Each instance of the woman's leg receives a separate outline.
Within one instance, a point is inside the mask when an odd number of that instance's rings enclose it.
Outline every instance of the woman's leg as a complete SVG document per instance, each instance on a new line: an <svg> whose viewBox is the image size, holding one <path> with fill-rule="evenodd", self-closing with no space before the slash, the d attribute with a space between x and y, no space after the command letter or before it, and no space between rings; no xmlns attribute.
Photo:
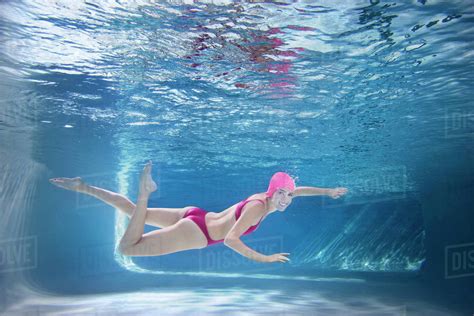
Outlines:
<svg viewBox="0 0 474 316"><path fill-rule="evenodd" d="M152 231L142 235L142 237L138 243L122 251L122 254L128 256L156 256L169 254L187 250L200 249L207 247L207 239L198 226L189 219L186 218L173 225L165 228Z"/></svg>
<svg viewBox="0 0 474 316"><path fill-rule="evenodd" d="M126 253L128 249L132 247L140 241L144 233L144 229L149 195L157 189L157 184L151 179L151 160L144 167L140 176L138 197L136 205L125 232L119 243L119 250L124 253Z"/></svg>
<svg viewBox="0 0 474 316"><path fill-rule="evenodd" d="M81 177L67 178L62 177L60 178L55 178L49 179L50 183L62 188L73 191L86 194L95 197L100 200L114 207L119 209L127 214L131 215L136 205L125 196L121 194L97 187L89 185L84 182Z"/></svg>
<svg viewBox="0 0 474 316"><path fill-rule="evenodd" d="M120 210L131 217L136 206L132 201L122 194L113 192L105 189L86 184L79 176L74 178L53 178L48 180L53 184L62 188L89 195L94 197ZM185 212L193 206L188 206L181 208L148 208L147 211L146 224L162 228L175 224L183 217Z"/></svg>
<svg viewBox="0 0 474 316"><path fill-rule="evenodd" d="M145 166L140 177L140 185L137 203L126 230L119 244L119 251L126 255L153 256L166 254L184 250L200 248L207 245L207 240L197 226L188 219L184 219L170 227L163 229L157 230L144 234L144 228L149 195L156 190L156 185L151 176L151 160Z"/></svg>

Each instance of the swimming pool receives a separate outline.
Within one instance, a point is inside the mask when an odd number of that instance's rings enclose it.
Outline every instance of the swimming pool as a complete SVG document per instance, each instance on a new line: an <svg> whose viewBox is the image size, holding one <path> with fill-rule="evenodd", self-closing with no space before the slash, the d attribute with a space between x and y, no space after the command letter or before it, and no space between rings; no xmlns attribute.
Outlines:
<svg viewBox="0 0 474 316"><path fill-rule="evenodd" d="M5 314L31 313L99 314L223 314L334 315L346 314L403 315L448 315L473 313L474 237L472 205L473 181L473 9L469 2L418 1L402 2L372 1L335 2L287 1L139 1L133 2L7 1L0 4L0 145L0 243L0 307ZM81 176L87 183L137 199L139 171L150 158L154 163L153 175L159 189L150 196L150 207L181 207L194 205L217 213L257 192L265 192L270 176L280 170L295 176L298 186L347 187L350 193L340 199L317 196L297 198L285 212L272 214L250 235L241 239L259 253L290 252L290 264L264 264L251 261L222 244L158 257L125 257L115 249L128 224L127 216L97 199L51 186L48 178Z"/></svg>

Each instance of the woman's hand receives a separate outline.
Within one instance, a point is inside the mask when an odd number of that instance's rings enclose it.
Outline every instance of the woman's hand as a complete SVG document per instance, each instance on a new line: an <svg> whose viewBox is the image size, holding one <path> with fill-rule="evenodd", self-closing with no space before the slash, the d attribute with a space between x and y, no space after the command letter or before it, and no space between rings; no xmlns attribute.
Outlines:
<svg viewBox="0 0 474 316"><path fill-rule="evenodd" d="M328 196L329 195L331 198L336 199L337 199L347 193L348 189L346 188L340 187L336 187L338 188L330 189Z"/></svg>
<svg viewBox="0 0 474 316"><path fill-rule="evenodd" d="M269 256L266 256L266 261L264 262L287 262L291 260L285 256L291 254L289 253L277 253Z"/></svg>

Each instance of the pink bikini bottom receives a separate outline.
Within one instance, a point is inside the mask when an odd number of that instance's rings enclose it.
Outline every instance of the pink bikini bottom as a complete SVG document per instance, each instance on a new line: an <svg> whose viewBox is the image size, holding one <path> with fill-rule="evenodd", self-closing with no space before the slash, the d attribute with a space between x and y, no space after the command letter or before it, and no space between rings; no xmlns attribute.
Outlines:
<svg viewBox="0 0 474 316"><path fill-rule="evenodd" d="M188 218L195 222L201 230L206 237L207 241L208 241L208 245L210 245L218 243L223 242L224 239L220 240L214 240L210 237L205 221L205 217L207 213L205 210L195 207L197 208L191 208L184 214L183 218Z"/></svg>

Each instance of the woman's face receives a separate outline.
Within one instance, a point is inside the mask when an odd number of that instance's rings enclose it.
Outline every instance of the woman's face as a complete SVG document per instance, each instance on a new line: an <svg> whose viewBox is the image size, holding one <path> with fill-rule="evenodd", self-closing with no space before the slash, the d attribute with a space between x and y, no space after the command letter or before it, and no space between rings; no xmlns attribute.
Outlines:
<svg viewBox="0 0 474 316"><path fill-rule="evenodd" d="M272 196L272 201L276 208L280 211L284 211L289 204L291 204L293 196L293 192L288 190L288 189L281 188L274 192Z"/></svg>

